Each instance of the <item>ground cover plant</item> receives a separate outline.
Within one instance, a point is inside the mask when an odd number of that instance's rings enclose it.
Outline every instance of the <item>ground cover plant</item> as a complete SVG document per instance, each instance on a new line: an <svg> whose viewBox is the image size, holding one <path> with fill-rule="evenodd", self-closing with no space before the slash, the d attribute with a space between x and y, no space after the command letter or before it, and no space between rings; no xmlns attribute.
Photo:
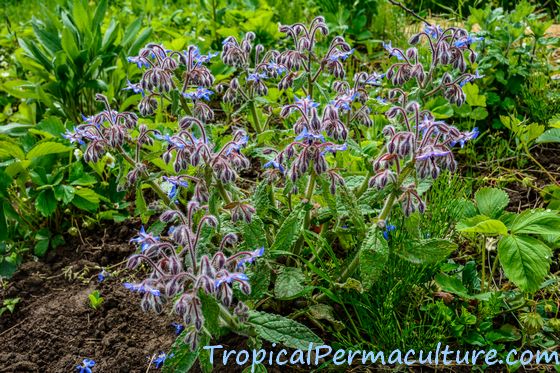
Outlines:
<svg viewBox="0 0 560 373"><path fill-rule="evenodd" d="M110 371L114 369L181 371L227 371L232 367L213 359L205 346L223 344L231 349L308 350L311 344L354 350L434 349L440 343L463 349L495 349L501 359L512 349L555 351L558 347L559 316L558 253L560 235L558 150L553 54L557 40L547 34L550 16L525 2L509 12L473 4L467 24L443 19L426 19L399 2L365 4L372 7L350 11L344 2L329 4L300 3L301 20L278 11L278 3L233 4L201 1L202 16L195 20L180 4L145 2L144 7L125 1L94 4L76 0L56 2L27 28L10 15L3 45L16 51L2 86L5 124L0 127L0 217L2 296L0 339L25 341L0 356L8 370ZM388 13L411 24L407 30L383 30L396 39L374 40L376 18ZM67 334L73 336L63 353L46 346L30 358L24 356L36 333L48 334L58 347ZM275 371L275 365L247 360L234 369ZM41 324L45 309L54 309L60 320L46 332ZM86 317L88 329L71 331L66 328ZM55 288L68 283L68 295L57 297ZM506 17L512 28L500 30L495 23ZM297 359L290 362L290 369L308 369ZM33 298L49 299L44 307L34 307ZM334 366L329 359L319 362L326 371ZM64 297L73 301L72 311L65 310ZM240 28L232 26L241 19L253 19ZM31 319L32 334L19 320ZM356 20L350 28L341 27L349 17ZM123 336L135 328L144 328L144 332ZM537 369L555 369L551 362ZM529 51L524 39L534 40ZM312 14L325 9L327 17ZM48 281L42 290L36 281Z"/></svg>

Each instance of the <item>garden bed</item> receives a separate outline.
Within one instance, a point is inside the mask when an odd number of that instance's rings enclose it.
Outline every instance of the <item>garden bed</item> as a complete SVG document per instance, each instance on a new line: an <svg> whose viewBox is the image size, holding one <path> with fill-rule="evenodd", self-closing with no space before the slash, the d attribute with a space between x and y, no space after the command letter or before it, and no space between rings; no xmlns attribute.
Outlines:
<svg viewBox="0 0 560 373"><path fill-rule="evenodd" d="M123 261L135 249L121 237L128 237L132 231L126 226L109 227L100 235L92 233L84 238L84 244L77 238L55 252L44 262L28 262L23 264L6 289L0 291L0 299L18 297L22 298L13 315L5 314L0 320L0 343L3 347L0 357L0 372L69 372L85 358L94 359L98 372L146 372L154 354L168 350L176 337L169 317L156 317L152 314L140 312L139 299L122 286L122 279L109 277L99 284L96 276L101 266L107 267ZM91 309L87 295L97 289L105 299L98 310Z"/></svg>

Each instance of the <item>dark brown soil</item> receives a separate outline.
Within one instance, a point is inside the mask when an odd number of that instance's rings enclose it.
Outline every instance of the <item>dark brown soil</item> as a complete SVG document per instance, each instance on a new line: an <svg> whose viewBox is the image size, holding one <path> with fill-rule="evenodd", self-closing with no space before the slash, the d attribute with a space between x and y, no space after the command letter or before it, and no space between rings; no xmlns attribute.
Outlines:
<svg viewBox="0 0 560 373"><path fill-rule="evenodd" d="M93 237L86 238L84 243L76 240L46 258L44 262L31 262L24 263L5 289L0 291L0 299L21 297L12 316L6 312L0 319L0 372L72 372L85 357L97 361L93 372L146 372L152 355L168 350L176 337L171 324L173 318L166 316L143 313L139 306L139 296L131 293L122 286L126 273L104 280L101 284L96 280L100 265L107 267L123 261L135 249L126 243L134 232L122 225ZM94 290L99 290L104 301L98 310L91 309L87 296Z"/></svg>

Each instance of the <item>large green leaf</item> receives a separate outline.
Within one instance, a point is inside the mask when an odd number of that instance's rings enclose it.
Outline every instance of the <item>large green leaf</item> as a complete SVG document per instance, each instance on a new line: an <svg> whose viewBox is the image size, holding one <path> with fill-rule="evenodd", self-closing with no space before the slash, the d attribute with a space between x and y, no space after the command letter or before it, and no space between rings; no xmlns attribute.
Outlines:
<svg viewBox="0 0 560 373"><path fill-rule="evenodd" d="M299 296L304 292L305 288L305 276L301 269L297 268L286 267L282 267L282 268L276 280L275 285L274 291L277 298L285 300L295 298Z"/></svg>
<svg viewBox="0 0 560 373"><path fill-rule="evenodd" d="M414 263L437 263L446 259L452 252L456 250L457 245L449 240L433 238L409 242L404 245L404 250L403 254L405 258Z"/></svg>
<svg viewBox="0 0 560 373"><path fill-rule="evenodd" d="M294 243L296 242L300 235L303 227L303 222L305 214L305 204L301 203L293 209L293 210L286 218L277 232L274 242L271 248L271 253L278 251L290 251Z"/></svg>
<svg viewBox="0 0 560 373"><path fill-rule="evenodd" d="M60 153L67 152L73 149L72 148L60 143L47 141L48 142L43 142L36 145L28 152L27 157L29 161L42 156Z"/></svg>
<svg viewBox="0 0 560 373"><path fill-rule="evenodd" d="M250 311L249 323L253 325L258 336L272 343L283 343L287 348L299 349L307 351L310 343L316 344L323 344L323 341L307 327L291 319L282 316L259 311Z"/></svg>
<svg viewBox="0 0 560 373"><path fill-rule="evenodd" d="M478 233L490 236L503 235L507 235L508 230L504 223L498 220L490 219L485 216L479 215L472 218L465 219L457 224L457 230L462 232L471 233Z"/></svg>
<svg viewBox="0 0 560 373"><path fill-rule="evenodd" d="M491 218L497 218L500 214L507 206L509 203L509 197L505 191L495 188L481 188L476 192L475 197L476 202L480 213Z"/></svg>
<svg viewBox="0 0 560 373"><path fill-rule="evenodd" d="M11 158L15 158L21 160L25 159L25 154L21 148L16 144L11 142L5 141L0 141L0 159Z"/></svg>
<svg viewBox="0 0 560 373"><path fill-rule="evenodd" d="M502 238L498 244L498 253L500 262L508 279L509 279L523 291L534 292L539 289L540 286L549 272L551 256L551 249L539 240L532 237L519 235L513 235Z"/></svg>
<svg viewBox="0 0 560 373"><path fill-rule="evenodd" d="M541 210L526 210L515 218L511 225L512 234L522 234L520 233L528 234L551 235L560 235L560 217L557 212Z"/></svg>
<svg viewBox="0 0 560 373"><path fill-rule="evenodd" d="M560 141L560 128L553 128L548 130L543 133L537 138L535 142L538 143L559 143Z"/></svg>
<svg viewBox="0 0 560 373"><path fill-rule="evenodd" d="M56 210L57 204L56 198L54 193L52 189L45 189L40 192L37 197L35 203L35 207L43 216L47 217L51 215Z"/></svg>
<svg viewBox="0 0 560 373"><path fill-rule="evenodd" d="M387 241L383 237L379 229L374 224L370 229L359 251L359 267L363 286L367 290L378 280L381 275L389 256L389 249Z"/></svg>
<svg viewBox="0 0 560 373"><path fill-rule="evenodd" d="M252 251L260 247L264 247L268 246L266 238L266 234L262 220L255 214L252 218L250 223L244 224L242 228L243 236L243 241L246 249Z"/></svg>
<svg viewBox="0 0 560 373"><path fill-rule="evenodd" d="M205 334L202 335L199 342L197 350L193 352L190 347L183 341L189 329L185 329L176 340L173 345L170 352L168 354L169 357L165 360L163 370L164 373L185 373L189 372L195 363L203 347L209 343L209 337Z"/></svg>

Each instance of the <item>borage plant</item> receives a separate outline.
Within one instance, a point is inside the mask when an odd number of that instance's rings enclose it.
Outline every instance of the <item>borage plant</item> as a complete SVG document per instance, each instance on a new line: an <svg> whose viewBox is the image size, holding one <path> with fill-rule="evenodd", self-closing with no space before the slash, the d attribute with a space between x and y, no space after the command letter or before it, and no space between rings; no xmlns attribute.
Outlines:
<svg viewBox="0 0 560 373"><path fill-rule="evenodd" d="M382 271L389 254L386 238L395 227L387 222L395 203L399 203L405 216L428 209L417 185L424 180L438 178L443 170L454 171L457 167L451 148L477 137L477 131L463 132L439 119L422 105L440 93L443 99L459 105L466 100L462 87L480 76L465 71L476 55L470 45L477 39L458 27L445 29L430 25L409 40L412 45L426 40L427 49L412 47L405 50L385 45L390 54L398 59L385 74L346 71L345 63L355 52L341 36L334 37L323 46L320 39L329 37L328 29L322 17L315 18L309 25L299 24L279 27L293 42L293 49L267 51L255 41L255 34L247 33L243 39L225 38L221 60L237 70L231 79L217 83L208 66L214 54L202 54L194 45L179 53L151 43L129 60L143 70L142 80L127 87L141 96L138 109L142 116L155 116L155 122L176 121L176 131L128 112L116 113L102 95L97 96L106 109L82 123L66 138L86 145L84 155L93 163L108 149L122 155L124 183L142 193L142 185L149 185L165 205L160 221L173 224L165 236L143 230L132 240L140 245L140 252L129 259L131 269L145 264L150 274L140 283L125 285L143 294L142 307L160 312L169 302L187 326L182 335L195 355L210 336L219 334L216 324L246 335L256 336L294 348L308 349L309 342L321 342L308 328L290 319L247 309L256 301L272 303L275 299L262 299L267 292L272 270L277 276L273 292L277 299L295 299L314 290L321 281L327 282L323 293L336 300L337 287L353 275L359 265L363 288L370 287ZM383 131L388 140L361 184L349 176L341 152L365 157L359 139L371 135L372 114L378 110L384 77L390 81L386 96L392 107L385 113L390 123ZM243 124L250 123L257 134L281 121L292 124L289 138L282 147L274 143L254 153L263 157L264 179L256 189L247 190L247 183L238 175L252 164L243 149L255 149ZM290 267L270 260L263 268L245 273L245 266L266 252L268 259L288 254L296 263L305 262L320 278L308 283L300 266ZM337 259L327 243L341 232L356 232L352 240L360 249L350 258ZM227 139L218 138L218 120L209 101L220 94L223 101L236 108L235 115L226 116ZM244 303L235 300L235 283L239 283L240 298L258 285L260 292ZM234 232L240 234L245 251L233 250ZM286 93L271 100L263 100L274 88ZM369 209L362 211L357 202L368 194ZM335 265L322 265L326 250ZM184 355L175 353L170 366ZM320 293L311 302L325 300ZM213 235L204 226L216 228ZM374 222L368 233L368 221Z"/></svg>

